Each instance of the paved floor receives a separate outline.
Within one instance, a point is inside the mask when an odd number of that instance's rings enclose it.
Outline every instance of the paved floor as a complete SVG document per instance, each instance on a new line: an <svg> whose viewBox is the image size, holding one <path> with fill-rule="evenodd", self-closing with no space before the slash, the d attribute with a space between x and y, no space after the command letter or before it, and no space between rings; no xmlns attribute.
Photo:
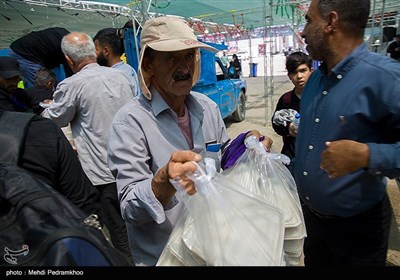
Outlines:
<svg viewBox="0 0 400 280"><path fill-rule="evenodd" d="M281 137L275 133L271 125L271 108L275 108L276 101L283 93L292 89L292 85L286 74L284 66L284 59L283 55L278 55L274 57L274 80L273 78L274 90L273 95L264 97L264 79L263 72L257 77L247 78L249 74L249 70L248 63L242 64L243 70L243 75L248 84L247 98L247 106L246 119L242 122L238 123L232 122L229 118L225 121L230 137L233 138L245 131L253 129L257 129L264 134L269 136L274 140L273 149L274 152L279 152L282 145ZM387 262L387 266L400 266L400 189L393 180L388 180L388 191L394 212L391 229ZM262 60L258 65L263 69Z"/></svg>

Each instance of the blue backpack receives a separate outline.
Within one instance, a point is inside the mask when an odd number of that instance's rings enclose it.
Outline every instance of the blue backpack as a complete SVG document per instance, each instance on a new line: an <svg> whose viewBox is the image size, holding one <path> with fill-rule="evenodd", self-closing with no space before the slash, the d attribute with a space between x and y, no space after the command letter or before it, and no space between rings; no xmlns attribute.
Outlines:
<svg viewBox="0 0 400 280"><path fill-rule="evenodd" d="M26 113L10 112L4 112L0 117L0 146L3 150L0 154L0 222L1 226L0 233L0 266L130 266L129 260L113 247L104 234L96 215L84 213L81 209L60 193L31 174L18 166L20 150L23 148L26 132L32 119L35 115Z"/></svg>

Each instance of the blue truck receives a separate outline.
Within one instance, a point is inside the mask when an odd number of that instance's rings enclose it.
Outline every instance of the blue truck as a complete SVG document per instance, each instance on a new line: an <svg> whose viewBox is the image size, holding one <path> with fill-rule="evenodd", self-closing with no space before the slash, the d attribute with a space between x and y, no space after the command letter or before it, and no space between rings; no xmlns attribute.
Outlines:
<svg viewBox="0 0 400 280"><path fill-rule="evenodd" d="M205 50L201 50L201 69L200 78L196 85L192 89L206 95L218 105L222 116L224 118L231 116L234 121L239 122L245 120L246 110L246 98L247 84L245 80L241 79L233 79L229 77L227 68L223 66L221 59L213 53ZM223 45L207 43L220 50L226 49L227 48Z"/></svg>
<svg viewBox="0 0 400 280"><path fill-rule="evenodd" d="M229 75L228 70L223 65L219 57L210 51L201 50L201 70L199 80L192 90L206 95L216 103L220 110L222 118L230 117L236 122L240 122L245 119L246 111L246 98L247 84L245 80L241 79L232 79ZM138 66L138 61L136 49L137 46L133 34L133 30L127 27L124 31L124 45L127 62L137 70ZM206 43L221 51L227 49L226 45L222 44Z"/></svg>

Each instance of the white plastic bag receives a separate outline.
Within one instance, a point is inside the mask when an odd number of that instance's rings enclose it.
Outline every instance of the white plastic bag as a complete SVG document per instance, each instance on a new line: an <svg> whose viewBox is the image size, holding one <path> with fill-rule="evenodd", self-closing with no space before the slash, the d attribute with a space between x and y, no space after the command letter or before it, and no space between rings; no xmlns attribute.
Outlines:
<svg viewBox="0 0 400 280"><path fill-rule="evenodd" d="M283 244L284 228L282 212L268 203L257 198L252 194L248 193L243 187L238 186L221 174L211 172L206 174L203 168L197 166L196 173L186 175L194 181L197 191L196 195L188 196L177 180L171 181L177 190L177 197L185 203L187 211L187 216L183 218L184 222L183 228L181 223L175 227L166 248L170 252L164 252L157 265L169 263L162 258L175 250L174 248L186 248L186 252L180 252L178 259L185 265L201 264L202 259L207 265L218 266L274 266L285 265L283 254ZM184 260L188 252L195 261L191 263ZM182 244L178 245L176 235L180 235Z"/></svg>
<svg viewBox="0 0 400 280"><path fill-rule="evenodd" d="M273 118L273 123L277 125L286 125L287 122L292 122L292 121L297 113L298 113L296 110L292 109L282 109L275 112Z"/></svg>
<svg viewBox="0 0 400 280"><path fill-rule="evenodd" d="M188 217L188 213L186 210L175 226L170 236L169 240L160 257L156 265L159 266L205 266L206 262L189 249L185 244L183 239L184 231L190 231L191 229L192 218Z"/></svg>
<svg viewBox="0 0 400 280"><path fill-rule="evenodd" d="M222 174L238 184L234 186L242 186L262 199L270 203L283 211L284 215L285 233L285 240L284 245L285 253L298 260L302 251L302 246L306 235L306 231L301 207L294 178L284 164L290 164L290 159L286 156L282 154L267 153L262 144L254 137L249 137L245 140L246 150L231 168L224 170ZM291 264L295 263L292 257Z"/></svg>

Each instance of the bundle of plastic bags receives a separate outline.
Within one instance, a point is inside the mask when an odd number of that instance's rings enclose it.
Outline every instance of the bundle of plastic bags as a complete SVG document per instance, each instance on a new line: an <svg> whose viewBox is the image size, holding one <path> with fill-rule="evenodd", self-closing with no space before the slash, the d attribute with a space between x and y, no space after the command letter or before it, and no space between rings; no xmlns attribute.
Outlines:
<svg viewBox="0 0 400 280"><path fill-rule="evenodd" d="M196 266L200 265L217 266L280 266L285 265L283 249L284 226L283 212L266 201L258 198L220 173L215 172L214 163L206 161L205 170L198 165L195 173L186 175L194 181L197 193L191 196L184 191L178 180L171 181L176 188L178 198L185 203L186 211L174 228L169 240L158 261L157 265L175 265Z"/></svg>
<svg viewBox="0 0 400 280"><path fill-rule="evenodd" d="M274 113L273 120L272 120L274 124L279 125L287 125L287 122L292 122L292 121L297 113L299 113L295 110L293 109L282 109L280 110L279 110Z"/></svg>
<svg viewBox="0 0 400 280"><path fill-rule="evenodd" d="M287 265L299 265L303 247L304 239L306 236L306 231L301 207L295 182L293 177L285 165L290 163L290 159L286 156L282 154L267 153L264 148L263 144L254 137L248 137L245 141L246 149L231 168L223 171L224 175L236 183L235 187L240 186L254 194L262 200L270 203L282 211L284 215L284 223L285 227L284 240L285 261Z"/></svg>

